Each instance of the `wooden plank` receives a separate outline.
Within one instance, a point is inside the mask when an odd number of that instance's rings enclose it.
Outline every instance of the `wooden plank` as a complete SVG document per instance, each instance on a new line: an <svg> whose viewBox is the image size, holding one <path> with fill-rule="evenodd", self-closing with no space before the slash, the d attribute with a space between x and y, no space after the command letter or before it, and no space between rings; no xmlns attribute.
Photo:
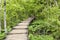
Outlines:
<svg viewBox="0 0 60 40"><path fill-rule="evenodd" d="M25 34L16 34L14 35L8 35L6 39L4 40L27 40L28 39L27 36L29 35Z"/></svg>
<svg viewBox="0 0 60 40"><path fill-rule="evenodd" d="M12 29L19 29L20 28L21 29L28 28L28 26L16 26Z"/></svg>
<svg viewBox="0 0 60 40"><path fill-rule="evenodd" d="M20 32L20 34L24 33L28 33L27 29L20 29L18 30L13 30L8 34L16 33L14 34L19 34Z"/></svg>

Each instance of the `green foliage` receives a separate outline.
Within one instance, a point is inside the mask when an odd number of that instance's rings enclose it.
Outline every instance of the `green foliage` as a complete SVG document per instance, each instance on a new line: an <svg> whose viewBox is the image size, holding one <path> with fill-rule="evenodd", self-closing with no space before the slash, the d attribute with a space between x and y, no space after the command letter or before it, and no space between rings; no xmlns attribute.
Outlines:
<svg viewBox="0 0 60 40"><path fill-rule="evenodd" d="M31 34L29 36L29 40L53 40L55 39L51 36L45 35L37 35L35 36ZM47 37L48 37L48 38L47 39Z"/></svg>
<svg viewBox="0 0 60 40"><path fill-rule="evenodd" d="M5 33L1 33L3 34L0 34L0 40L3 40L5 37L6 36Z"/></svg>
<svg viewBox="0 0 60 40"><path fill-rule="evenodd" d="M7 21L7 29L8 29L8 33L12 29L13 26L17 25L17 23L21 22L22 21L28 18L28 17L30 17L30 16L35 16L35 20L31 23L31 25L29 25L29 33L31 33L32 35L29 34L30 35L30 40L40 40L41 39L41 40L45 40L46 39L46 40L55 40L53 38L55 38L56 40L59 40L60 37L59 31L60 31L60 1L59 0L6 0L6 12L7 14L6 14L6 17L7 19L6 20ZM2 0L2 4L1 5L2 5L2 10L0 11L0 16L1 18L0 19L2 24L1 26L2 26L2 36L4 32L4 13L3 13L4 11L3 10L4 10L4 4L3 3L4 3L4 0ZM37 34L37 35L34 35L34 34ZM37 37L39 37L38 39ZM4 38L5 36L3 37ZM40 35L38 36L38 35ZM50 36L50 35L52 35ZM57 34L58 34L58 35ZM42 35L43 35L43 36ZM1 38L1 37L0 37ZM48 37L48 38L47 37ZM42 39L43 38L43 39Z"/></svg>
<svg viewBox="0 0 60 40"><path fill-rule="evenodd" d="M41 36L42 34L43 36L49 35L47 36L47 38L50 38L48 36L50 36L55 39L48 39L48 40L60 40L60 34L59 31L60 31L60 9L59 9L59 6L57 7L57 6L55 6L55 4L49 5L49 2L48 2L48 5L47 4L45 5L45 3L44 3L45 1L44 2L42 1L45 6L44 9L41 12L37 12L38 14L36 14L36 19L29 25L29 36L30 34L35 35L32 37L31 35L29 38L30 38L30 40L35 40L36 39L36 40L45 40L43 37L42 39L39 39L40 37L39 38L36 35L38 35ZM53 3L53 1L51 0L51 3ZM35 37L37 37L35 38ZM46 5L47 5L47 6ZM54 5L54 6L53 5ZM47 39L46 40L47 40Z"/></svg>
<svg viewBox="0 0 60 40"><path fill-rule="evenodd" d="M29 36L31 32L31 34L33 34L33 35L48 35L47 38L50 34L55 40L59 40L60 39L60 33L59 32L60 31L60 19L59 18L60 17L60 9L58 7L52 7L50 8L49 6L48 8L44 8L43 11L41 12L41 14L36 17L35 21L32 22L29 27ZM30 39L33 40L33 39ZM32 38L33 38L33 37ZM35 39L35 38L34 38ZM44 38L43 38L44 39ZM51 40L51 39L50 39Z"/></svg>

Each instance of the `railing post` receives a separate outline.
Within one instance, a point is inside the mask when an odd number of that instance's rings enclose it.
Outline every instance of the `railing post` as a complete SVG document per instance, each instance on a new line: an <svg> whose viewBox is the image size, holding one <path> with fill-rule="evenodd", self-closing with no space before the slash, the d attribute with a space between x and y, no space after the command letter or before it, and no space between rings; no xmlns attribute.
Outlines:
<svg viewBox="0 0 60 40"><path fill-rule="evenodd" d="M6 21L6 0L4 0L4 25L5 33L7 33Z"/></svg>
<svg viewBox="0 0 60 40"><path fill-rule="evenodd" d="M2 4L2 0L0 0L0 34L1 32L1 16Z"/></svg>

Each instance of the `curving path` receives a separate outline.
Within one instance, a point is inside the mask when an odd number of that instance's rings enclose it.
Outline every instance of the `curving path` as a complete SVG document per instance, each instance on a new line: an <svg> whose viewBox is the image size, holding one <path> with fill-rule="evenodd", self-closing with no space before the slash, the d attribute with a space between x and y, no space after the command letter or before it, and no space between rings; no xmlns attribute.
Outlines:
<svg viewBox="0 0 60 40"><path fill-rule="evenodd" d="M16 26L15 26L11 32L9 32L5 40L28 40L28 26L30 22L35 18L33 17L28 18L27 20L23 21Z"/></svg>

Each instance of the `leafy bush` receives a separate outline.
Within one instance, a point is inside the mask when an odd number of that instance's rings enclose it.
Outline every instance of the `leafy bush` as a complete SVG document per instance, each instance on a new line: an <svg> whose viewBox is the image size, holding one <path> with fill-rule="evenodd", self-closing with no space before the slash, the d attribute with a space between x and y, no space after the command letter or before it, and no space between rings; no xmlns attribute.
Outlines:
<svg viewBox="0 0 60 40"><path fill-rule="evenodd" d="M30 34L29 36L29 40L53 40L55 39L51 36L45 35L34 35ZM47 37L48 37L48 38L47 39Z"/></svg>
<svg viewBox="0 0 60 40"><path fill-rule="evenodd" d="M35 35L37 37L36 35L45 35L43 36L48 35L47 38L50 34L55 40L59 40L60 38L60 32L59 34L60 28L60 22L59 18L60 14L60 9L58 7L54 7L48 8L50 7L46 8L48 9L44 8L40 15L38 15L34 21L29 25L29 36L30 34L34 35L34 37L32 37L29 39L31 40L35 39L35 37L34 39ZM45 38L41 39L43 40ZM38 40L38 38L37 39L35 40ZM49 40L51 40L50 38ZM46 38L46 40L47 40L47 39ZM33 39L32 39L32 38L33 38Z"/></svg>

